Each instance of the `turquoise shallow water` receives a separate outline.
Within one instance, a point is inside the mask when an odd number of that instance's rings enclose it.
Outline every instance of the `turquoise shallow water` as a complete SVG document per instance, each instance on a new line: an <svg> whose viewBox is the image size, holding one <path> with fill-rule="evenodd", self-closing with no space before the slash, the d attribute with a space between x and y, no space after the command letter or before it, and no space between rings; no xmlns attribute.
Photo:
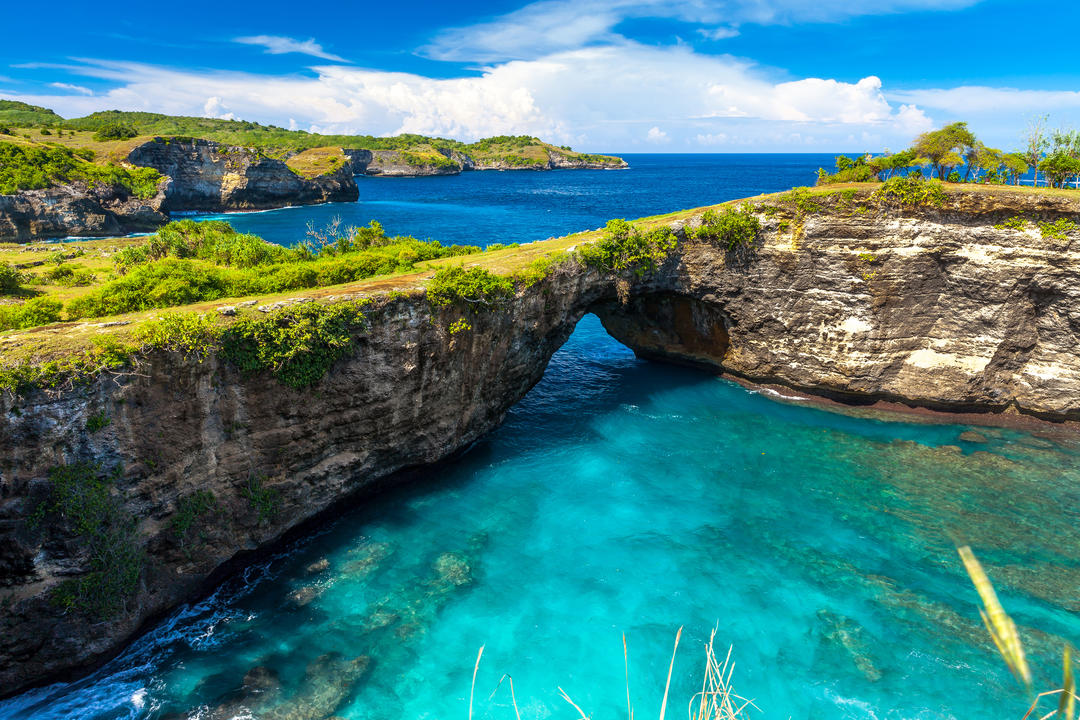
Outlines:
<svg viewBox="0 0 1080 720"><path fill-rule="evenodd" d="M1058 636L1077 638L1077 448L1014 431L984 429L986 444L959 440L963 425L925 425L856 418L776 400L712 376L637 360L588 316L556 357L543 380L491 437L417 483L383 495L165 623L100 672L79 683L39 690L0 705L0 716L11 718L209 718L254 666L269 668L282 680L284 703L320 684L334 688L341 675L304 679L307 665L328 652L373 657L372 670L332 711L349 719L466 717L473 661L481 644L486 647L477 680L476 718L513 718L506 684L489 700L503 672L512 675L522 719L575 717L555 688L561 687L594 718L620 717L626 712L621 633L627 632L635 713L642 718L657 713L675 631L686 626L672 682L674 717L681 717L700 677L701 647L712 627L734 648L736 689L756 700L766 718L1021 717L1025 700L983 636L972 590L955 557L952 540L971 542L984 559L1028 640L1040 677L1048 683L1057 670ZM325 557L329 569L311 574L303 568ZM311 602L297 608L297 589Z"/></svg>
<svg viewBox="0 0 1080 720"><path fill-rule="evenodd" d="M476 719L515 720L506 684L489 700L503 673L510 673L523 720L577 717L556 691L561 686L594 719L626 717L621 633L629 642L630 682L637 718L657 716L676 629L686 626L674 670L668 718L681 718L700 679L703 643L714 626L720 643L734 643L735 685L771 718L1020 718L1026 700L995 655L978 618L975 594L955 555L955 542L970 542L984 561L1023 633L1043 687L1057 677L1061 638L1080 640L1080 534L1076 530L1080 500L1080 448L1015 431L983 429L984 444L959 439L966 428L846 416L776 399L694 371L643 362L608 337L590 315L555 357L543 381L511 412L505 425L462 457L426 472L419 481L384 494L222 587L210 599L180 610L101 670L80 682L40 689L0 703L0 718L246 718L238 689L252 667L281 683L279 696L254 709L264 718L467 718L469 687L477 649L486 646L477 678ZM613 215L631 217L806 184L826 158L811 156L634 156L628 172L491 173L413 180L363 180L360 203L228 216L241 228L287 244L334 213L359 224L380 217L388 229L451 242L526 241L600 224ZM371 656L371 672L352 685L342 659ZM325 558L326 570L305 569Z"/></svg>

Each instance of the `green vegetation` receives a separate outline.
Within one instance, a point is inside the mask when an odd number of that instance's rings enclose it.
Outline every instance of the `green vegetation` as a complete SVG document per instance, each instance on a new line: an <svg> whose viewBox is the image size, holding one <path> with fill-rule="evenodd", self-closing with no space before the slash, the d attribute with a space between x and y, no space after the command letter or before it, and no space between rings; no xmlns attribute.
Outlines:
<svg viewBox="0 0 1080 720"><path fill-rule="evenodd" d="M1021 217L1015 216L993 226L993 227L1000 230L1005 229L1011 229L1020 231L1024 230L1026 226L1026 221Z"/></svg>
<svg viewBox="0 0 1080 720"><path fill-rule="evenodd" d="M60 321L63 302L47 297L35 297L21 304L11 305L0 305L0 330L13 329L23 329Z"/></svg>
<svg viewBox="0 0 1080 720"><path fill-rule="evenodd" d="M49 109L17 101L5 100L0 100L0 126L11 127L27 127L58 126L66 121L63 118Z"/></svg>
<svg viewBox="0 0 1080 720"><path fill-rule="evenodd" d="M19 271L6 262L0 262L0 294L11 294L20 290L23 277Z"/></svg>
<svg viewBox="0 0 1080 720"><path fill-rule="evenodd" d="M225 328L221 334L221 355L245 373L271 371L280 382L294 388L308 387L321 379L334 363L351 352L354 345L354 334L366 328L366 319L363 311L368 301L358 301L328 305L309 303L283 309L263 319L243 318Z"/></svg>
<svg viewBox="0 0 1080 720"><path fill-rule="evenodd" d="M622 219L613 219L608 222L603 236L595 242L579 247L575 253L583 263L602 272L621 272L631 269L638 277L656 269L677 246L678 242L674 233L669 227L665 226L646 231Z"/></svg>
<svg viewBox="0 0 1080 720"><path fill-rule="evenodd" d="M48 476L48 496L34 511L30 519L31 526L40 527L45 520L52 520L74 536L89 559L89 573L63 581L53 593L53 602L66 609L87 612L101 619L108 619L125 610L127 601L136 593L144 562L144 556L136 541L137 535L135 518L125 511L120 499L111 492L120 472L105 473L100 466L83 463L55 467Z"/></svg>
<svg viewBox="0 0 1080 720"><path fill-rule="evenodd" d="M285 248L236 231L225 222L185 220L168 224L148 239L120 250L114 257L115 272L113 278L68 302L63 308L69 319L98 317L148 309L173 307L197 302L341 284L375 276L411 269L419 262L480 252L478 246L444 246L436 241L420 241L410 237L388 237L378 223L341 232L334 226L328 233L312 231L310 240L293 248ZM33 300L21 306L0 306L0 329L22 328L40 324L35 318L46 317L45 322L55 322L62 316L56 300L39 299L37 307L30 307ZM86 274L70 273L71 282L87 280ZM55 274L68 278L67 270Z"/></svg>
<svg viewBox="0 0 1080 720"><path fill-rule="evenodd" d="M931 180L927 181L916 177L894 177L884 183L871 195L872 199L883 204L910 207L943 207L946 196L944 190L940 182Z"/></svg>
<svg viewBox="0 0 1080 720"><path fill-rule="evenodd" d="M96 165L79 156L72 150L60 147L25 146L0 141L0 194L13 194L21 190L39 189L75 182L83 182L90 186L121 186L131 194L143 199L153 197L163 177L155 170L148 168L129 169L114 165Z"/></svg>
<svg viewBox="0 0 1080 720"><path fill-rule="evenodd" d="M89 416L85 426L88 433L95 433L105 428L112 422L106 411L102 410Z"/></svg>
<svg viewBox="0 0 1080 720"><path fill-rule="evenodd" d="M104 125L97 129L92 138L98 142L102 142L112 140L123 140L135 137L139 134L133 126L119 122Z"/></svg>
<svg viewBox="0 0 1080 720"><path fill-rule="evenodd" d="M190 557L190 550L186 547L192 539L191 535L194 528L204 525L209 516L217 512L219 508L217 499L213 492L206 490L197 490L178 499L176 509L170 521L170 529L173 536ZM201 542L205 539L204 532L199 532L196 539Z"/></svg>
<svg viewBox="0 0 1080 720"><path fill-rule="evenodd" d="M1065 218L1061 218L1053 222L1044 222L1039 224L1040 231L1044 239L1065 240L1067 239L1068 234L1076 232L1080 227L1075 223Z"/></svg>
<svg viewBox="0 0 1080 720"><path fill-rule="evenodd" d="M278 513L280 502L280 494L277 489L264 487L262 478L252 475L248 480L247 484L242 491L243 496L248 500L252 508L257 512L258 522L262 524L272 519Z"/></svg>
<svg viewBox="0 0 1080 720"><path fill-rule="evenodd" d="M730 250L751 245L760 230L760 223L754 215L752 206L747 203L739 207L725 206L722 211L708 210L703 214L701 225L693 232L696 238L718 243Z"/></svg>
<svg viewBox="0 0 1080 720"><path fill-rule="evenodd" d="M460 266L444 267L436 272L427 288L427 299L433 307L439 308L461 302L465 303L475 311L481 306L492 307L500 304L514 294L514 283L512 279L497 275L484 268L476 267L466 269Z"/></svg>

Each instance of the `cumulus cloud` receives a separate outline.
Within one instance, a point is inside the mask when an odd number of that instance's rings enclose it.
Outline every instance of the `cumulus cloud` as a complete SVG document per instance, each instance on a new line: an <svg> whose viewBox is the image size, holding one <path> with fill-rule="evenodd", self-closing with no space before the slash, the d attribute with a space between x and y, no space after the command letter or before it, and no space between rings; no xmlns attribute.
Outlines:
<svg viewBox="0 0 1080 720"><path fill-rule="evenodd" d="M298 53L337 62L349 62L343 58L325 51L312 37L304 41L282 36L259 35L255 36L236 37L233 42L251 45L262 46L267 54L277 54Z"/></svg>
<svg viewBox="0 0 1080 720"><path fill-rule="evenodd" d="M930 125L930 119L912 103L894 109L883 93L881 81L872 75L854 83L814 77L776 84L749 62L724 56L702 55L684 47L655 47L626 43L554 53L534 60L512 61L486 67L479 74L454 78L436 78L331 65L313 68L316 77L259 75L217 71L187 71L133 63L98 61L78 66L83 75L120 82L117 88L96 96L55 95L18 97L70 116L111 108L250 119L317 132L389 134L412 132L471 140L490 135L527 133L589 149L628 150L664 142L667 147L693 148L707 138L709 146L772 149L845 149L851 137L871 145L879 141L900 145Z"/></svg>
<svg viewBox="0 0 1080 720"><path fill-rule="evenodd" d="M657 126L652 126L646 134L646 140L651 143L664 144L671 142L671 140L669 136Z"/></svg>
<svg viewBox="0 0 1080 720"><path fill-rule="evenodd" d="M768 25L807 22L834 22L861 15L877 15L916 10L953 10L975 5L980 0L877 0L873 3L844 0L540 0L517 10L477 24L444 30L423 50L432 57L446 60L486 62L533 58L594 44L617 42L624 39L615 31L618 25L628 19L665 19L700 25L699 32L707 38L717 40L737 34L739 25L750 24Z"/></svg>
<svg viewBox="0 0 1080 720"><path fill-rule="evenodd" d="M67 83L57 82L49 83L49 86L58 89L78 93L84 95L93 95L93 91L91 89L81 86Z"/></svg>

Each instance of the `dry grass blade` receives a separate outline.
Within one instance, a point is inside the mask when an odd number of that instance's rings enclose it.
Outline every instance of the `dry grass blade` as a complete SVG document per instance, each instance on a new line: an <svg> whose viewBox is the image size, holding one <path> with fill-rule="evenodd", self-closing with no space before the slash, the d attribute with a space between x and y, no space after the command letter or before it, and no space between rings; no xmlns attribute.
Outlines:
<svg viewBox="0 0 1080 720"><path fill-rule="evenodd" d="M485 646L481 646L478 653L472 677L472 681L469 704L469 720L472 720L473 714L473 701L475 689L475 685L478 669Z"/></svg>
<svg viewBox="0 0 1080 720"><path fill-rule="evenodd" d="M703 682L702 690L690 700L688 711L690 720L737 720L745 717L744 711L750 708L758 709L752 701L735 694L731 686L734 664L731 659L733 647L729 646L727 654L722 665L716 658L714 647L716 629L714 628L706 648L706 665ZM694 711L695 702L698 706L696 715Z"/></svg>
<svg viewBox="0 0 1080 720"><path fill-rule="evenodd" d="M985 608L980 608L980 613L991 637L1000 654L1015 677L1030 690L1031 684L1031 674L1015 624L1004 610L988 577L968 545L957 550Z"/></svg>
<svg viewBox="0 0 1080 720"><path fill-rule="evenodd" d="M1075 699L1073 670L1072 672L1071 646L1066 642L1063 652L1063 679L1062 694L1059 700L1058 711L1059 715L1066 720L1072 720L1074 716L1074 709Z"/></svg>
<svg viewBox="0 0 1080 720"><path fill-rule="evenodd" d="M509 680L509 684L510 688L513 706L517 720L521 720L519 709L516 702L516 695L514 689L512 677L508 674L504 674L500 679L495 689L489 697L489 701L494 698L495 695L498 691L502 684L503 680Z"/></svg>
<svg viewBox="0 0 1080 720"><path fill-rule="evenodd" d="M664 720L669 693L671 679L673 672L673 666L683 627L680 627L676 635L671 662L670 662L664 694L659 716L659 720Z"/></svg>
<svg viewBox="0 0 1080 720"><path fill-rule="evenodd" d="M628 667L628 651L625 633L623 633L622 637L624 652L624 663L626 686L626 692L628 715L629 720L633 720L633 711L630 698L629 678Z"/></svg>
<svg viewBox="0 0 1080 720"><path fill-rule="evenodd" d="M575 703L572 700L564 690L560 687L557 687L558 690L563 699L576 709L582 719L583 720L591 720L591 718L585 714L581 708Z"/></svg>

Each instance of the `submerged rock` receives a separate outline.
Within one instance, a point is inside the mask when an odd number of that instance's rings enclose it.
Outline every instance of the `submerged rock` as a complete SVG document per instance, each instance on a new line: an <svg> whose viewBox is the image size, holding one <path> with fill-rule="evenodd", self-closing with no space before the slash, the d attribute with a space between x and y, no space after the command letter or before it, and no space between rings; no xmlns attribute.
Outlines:
<svg viewBox="0 0 1080 720"><path fill-rule="evenodd" d="M325 558L322 558L305 566L305 572L308 574L316 574L327 570L330 565L329 560Z"/></svg>

